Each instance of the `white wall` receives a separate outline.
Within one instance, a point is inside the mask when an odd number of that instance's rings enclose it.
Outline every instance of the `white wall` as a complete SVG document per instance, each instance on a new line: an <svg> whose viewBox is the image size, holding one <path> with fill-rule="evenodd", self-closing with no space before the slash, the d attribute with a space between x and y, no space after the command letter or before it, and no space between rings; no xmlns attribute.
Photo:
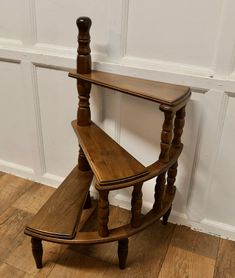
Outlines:
<svg viewBox="0 0 235 278"><path fill-rule="evenodd" d="M0 170L12 173L55 186L60 183L77 161L77 142L69 123L76 117L77 97L75 81L67 77L67 69L75 67L77 30L75 24L76 18L82 15L90 16L93 21L92 32L92 46L93 68L101 70L191 86L193 92L191 100L187 108L187 119L183 139L185 146L180 162L177 184L177 191L171 221L182 223L197 229L235 239L235 181L235 149L233 145L235 138L235 63L234 48L235 2L231 0L206 0L190 1L186 0L170 1L150 0L144 3L140 0L94 1L71 0L67 1L3 0L0 4L0 122L1 129L0 142ZM103 95L100 88L92 88L92 118L100 125L116 140L145 165L155 161L158 154L162 115L155 104L116 92L107 91ZM131 191L127 189L111 195L110 201L128 208ZM151 208L153 197L154 179L144 185L144 210Z"/></svg>

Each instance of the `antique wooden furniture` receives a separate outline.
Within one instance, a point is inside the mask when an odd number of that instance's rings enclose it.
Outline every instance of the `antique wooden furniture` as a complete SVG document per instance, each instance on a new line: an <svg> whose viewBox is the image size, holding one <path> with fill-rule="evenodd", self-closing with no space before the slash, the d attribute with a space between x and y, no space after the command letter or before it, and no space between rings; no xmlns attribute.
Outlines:
<svg viewBox="0 0 235 278"><path fill-rule="evenodd" d="M121 269L125 268L128 250L128 238L146 228L153 223L163 217L163 224L167 223L175 193L175 182L177 171L177 161L183 147L181 140L185 119L185 107L191 93L188 87L152 81L91 70L90 41L89 31L92 21L86 17L81 17L76 21L79 30L78 43L77 70L71 71L68 76L76 79L79 98L79 105L77 115L77 120L73 121L72 125L78 138L80 146L78 164L72 171L52 196L39 211L25 229L25 234L32 236L32 251L38 268L42 268L42 240L58 243L71 244L85 244L104 243L118 240L118 249L119 265ZM91 119L89 103L90 92L92 84L115 90L160 104L160 109L164 114L164 121L161 136L161 151L158 160L149 166L145 167L97 126ZM129 223L123 226L109 229L109 203L108 199L109 191L133 186L131 209L132 216ZM98 231L81 231L82 223L80 223L81 216L84 211L91 207L91 202L89 190L93 175L99 195L98 206ZM153 208L145 215L141 215L142 199L142 184L153 177L157 177L156 182Z"/></svg>

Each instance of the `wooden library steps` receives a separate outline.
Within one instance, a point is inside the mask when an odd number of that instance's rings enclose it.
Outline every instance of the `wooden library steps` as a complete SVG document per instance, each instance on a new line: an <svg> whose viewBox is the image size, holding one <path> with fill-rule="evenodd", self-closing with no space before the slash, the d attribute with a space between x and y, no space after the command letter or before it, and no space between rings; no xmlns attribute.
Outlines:
<svg viewBox="0 0 235 278"><path fill-rule="evenodd" d="M128 238L146 228L162 217L163 224L167 224L176 190L175 183L177 172L178 160L183 148L181 140L185 119L185 107L191 95L189 87L147 80L91 70L90 41L90 34L91 20L86 17L82 17L77 20L77 25L79 30L78 43L77 69L70 72L69 76L76 79L79 99L79 105L77 113L77 120L72 122L72 126L78 138L79 146L78 164L52 196L39 211L25 229L25 233L31 237L33 255L38 268L42 268L42 240L58 243L73 244L91 244L118 241L118 248L119 268L125 269L128 251ZM155 102L164 114L164 121L162 126L160 152L159 156L152 165L144 166L95 124L91 120L91 113L89 104L90 92L92 84L98 86L104 87L144 99ZM129 223L115 228L109 227L109 203L108 196L110 191L124 188L132 186L131 209L131 218ZM146 215L142 215L142 187L144 182L156 176L153 207ZM94 207L89 190L94 174L95 187L98 191L99 197L97 204L98 213L97 217L98 227L96 231L83 231L82 227L92 214Z"/></svg>

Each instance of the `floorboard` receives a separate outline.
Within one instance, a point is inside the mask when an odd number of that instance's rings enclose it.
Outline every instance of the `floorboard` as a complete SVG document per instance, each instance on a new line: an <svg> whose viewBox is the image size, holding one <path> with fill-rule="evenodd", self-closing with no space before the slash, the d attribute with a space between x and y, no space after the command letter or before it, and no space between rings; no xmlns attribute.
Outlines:
<svg viewBox="0 0 235 278"><path fill-rule="evenodd" d="M138 234L129 239L129 252L126 270L118 270L117 242L100 245L80 246L69 246L43 242L44 251L43 260L44 267L40 270L37 269L32 256L30 238L23 234L24 226L54 192L53 188L0 172L0 277L24 277L28 278L35 277L64 278L79 277L90 278L120 278L143 278L172 278L235 278L235 242L223 239L191 230L187 227L170 224L163 226L160 221ZM115 227L128 222L130 218L130 211L111 206L110 212L114 217L108 227ZM92 218L92 226L96 227L96 211ZM88 222L82 229L87 231L91 226Z"/></svg>
<svg viewBox="0 0 235 278"><path fill-rule="evenodd" d="M229 240L221 239L217 258L214 275L214 278L234 278L235 276L235 242Z"/></svg>

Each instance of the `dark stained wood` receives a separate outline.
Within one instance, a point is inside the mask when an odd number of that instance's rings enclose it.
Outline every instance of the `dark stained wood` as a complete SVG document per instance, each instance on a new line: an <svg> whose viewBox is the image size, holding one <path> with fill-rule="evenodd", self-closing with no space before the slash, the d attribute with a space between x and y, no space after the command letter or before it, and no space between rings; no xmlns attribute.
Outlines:
<svg viewBox="0 0 235 278"><path fill-rule="evenodd" d="M89 171L91 170L90 166L82 149L80 145L79 144L79 149L78 164L78 168L82 171ZM84 205L84 209L92 208L91 207L91 202L90 191L88 191L87 197Z"/></svg>
<svg viewBox="0 0 235 278"><path fill-rule="evenodd" d="M226 240L224 239L220 239L219 249L215 266L214 277L215 278L234 278L235 276L235 241Z"/></svg>
<svg viewBox="0 0 235 278"><path fill-rule="evenodd" d="M76 70L72 70L74 71L70 71L69 76L75 78L79 80L85 80L97 85L98 85L115 90L128 94L143 98L154 102L166 104L172 106L176 105L185 99L190 97L190 89L189 87L171 84L131 77L115 74L104 72L97 71L93 71L87 74L78 74Z"/></svg>
<svg viewBox="0 0 235 278"><path fill-rule="evenodd" d="M99 191L98 209L98 232L101 237L107 237L109 234L108 226L109 216L109 205L108 196L109 192L107 191L101 191L100 193Z"/></svg>
<svg viewBox="0 0 235 278"><path fill-rule="evenodd" d="M132 227L136 228L140 226L141 224L141 218L142 200L142 185L144 184L140 183L142 184L138 184L133 187L132 197L131 204L131 210L132 214L131 223Z"/></svg>
<svg viewBox="0 0 235 278"><path fill-rule="evenodd" d="M161 136L161 152L159 158L160 161L164 163L166 163L169 161L170 157L170 151L172 138L173 128L173 119L174 113L171 111L164 111L164 115L165 117L162 129Z"/></svg>
<svg viewBox="0 0 235 278"><path fill-rule="evenodd" d="M98 126L93 123L89 126L83 127L77 126L76 121L72 121L72 125L78 137L81 146L96 177L97 181L101 185L112 184L132 180L138 177L143 176L147 174L146 168L117 143L102 130Z"/></svg>
<svg viewBox="0 0 235 278"><path fill-rule="evenodd" d="M175 183L177 172L178 163L177 161L168 169L167 176L167 189L169 192L173 192L174 191L174 187L173 187Z"/></svg>
<svg viewBox="0 0 235 278"><path fill-rule="evenodd" d="M163 217L163 225L167 223L175 193L175 188L174 184L177 172L177 161L183 147L181 137L183 130L185 114L185 106L191 94L189 87L182 86L95 71L91 71L90 40L90 34L91 20L87 17L81 17L76 21L79 30L78 41L77 70L68 74L77 80L77 86L79 101L76 121L71 123L78 137L80 148L78 160L78 167L74 169L54 194L50 198L33 219L30 224L26 226L25 233L32 237L32 249L38 269L42 267L42 249L41 240L74 245L82 244L105 243L118 240L118 249L119 265L121 269L125 269L128 250L128 237L142 231L162 217ZM102 130L92 122L89 102L91 85L94 84L159 103L165 117L161 134L161 150L158 161L146 167L141 164ZM108 199L109 191L134 185L131 203L131 220L126 223L116 227L109 227L109 203ZM99 192L97 223L96 230L88 231L81 231L83 225L91 214L92 207L89 189L93 173L95 177L96 188ZM144 216L141 215L142 199L142 182L157 176L155 191L155 201L152 210ZM173 129L173 119L175 115L174 138L172 143ZM85 222L78 224L82 214ZM56 272L57 278L62 272ZM166 173L168 174L166 186ZM82 213L84 208L87 213Z"/></svg>
<svg viewBox="0 0 235 278"><path fill-rule="evenodd" d="M91 26L91 22L90 18L86 17L81 17L77 19L77 25L79 32L78 36L77 65L77 73L89 73L91 70L91 66L90 45L89 47L90 41L90 36L89 31ZM77 113L77 124L81 126L85 126L90 124L91 120L91 116L89 102L90 93L91 87L91 83L80 79L81 80L77 80L77 87L79 98L79 105Z"/></svg>
<svg viewBox="0 0 235 278"><path fill-rule="evenodd" d="M166 173L164 172L157 177L156 182L155 188L154 201L153 209L156 210L161 210L163 205L163 198L165 189L165 185L166 179L165 177Z"/></svg>
<svg viewBox="0 0 235 278"><path fill-rule="evenodd" d="M168 221L172 208L172 207L171 205L167 212L163 215L162 223L163 225L167 225Z"/></svg>
<svg viewBox="0 0 235 278"><path fill-rule="evenodd" d="M38 269L42 268L42 263L43 249L41 240L33 237L31 239L32 248L32 252L35 260L36 265Z"/></svg>
<svg viewBox="0 0 235 278"><path fill-rule="evenodd" d="M125 269L126 267L126 262L128 254L128 237L127 239L119 240L118 243L118 251L119 265L120 269Z"/></svg>
<svg viewBox="0 0 235 278"><path fill-rule="evenodd" d="M22 231L24 224L31 216L27 211L33 211L42 204L43 198L48 199L48 187L37 183L41 197L38 201L35 197L36 191L31 190L36 204L30 201L27 205L24 211L15 208L21 205L24 199L23 195L28 196L27 191L4 212L0 216L1 225L0 232L1 239L0 244L0 277L50 277L99 277L106 278L110 277L114 278L145 277L151 278L164 277L194 277L200 277L212 278L229 277L233 278L235 271L235 245L233 241L218 238L191 230L185 227L179 227L170 223L166 226L162 226L159 220L150 227L139 233L129 238L129 250L126 270L121 272L117 267L118 261L116 250L116 242L103 244L73 246L69 247L65 245L46 242L43 243L44 249L44 258L43 268L39 270L35 268L35 264L30 251L30 238L24 236ZM120 208L111 206L110 213L110 226L117 227L126 223L130 220L130 212ZM90 218L94 223L87 222L87 230L96 223L97 217ZM89 214L89 210L84 210L83 215ZM177 228L173 236L174 228ZM0 200L1 196L2 191L0 191Z"/></svg>
<svg viewBox="0 0 235 278"><path fill-rule="evenodd" d="M157 210L152 210L142 217L142 222L140 227L134 228L129 224L110 229L109 230L109 236L105 237L100 236L97 231L93 231L79 232L77 233L74 239L68 239L54 238L43 235L37 234L31 231L27 231L28 235L40 238L44 240L51 241L56 243L73 244L87 244L104 243L118 240L128 238L133 235L145 229L154 223L158 220L167 212L171 205L174 198L174 194L168 194L166 193L162 202L162 209Z"/></svg>
<svg viewBox="0 0 235 278"><path fill-rule="evenodd" d="M142 183L155 177L167 171L176 161L180 155L182 151L183 147L182 143L180 148L176 148L173 146L171 146L170 153L170 158L168 162L169 163L163 163L159 161L159 160L146 167L146 168L148 172L149 173L144 176L135 178L134 180L128 181L123 181L117 184L107 185L103 186L96 183L96 186L97 190L114 190L132 186L138 183Z"/></svg>
<svg viewBox="0 0 235 278"><path fill-rule="evenodd" d="M28 231L32 231L38 234L46 235L50 237L68 238L72 238L76 235L76 230L82 211L84 203L86 199L87 193L90 187L91 181L93 175L91 171L80 171L76 166L73 170L61 185L49 199L39 211L30 223L26 226L25 233L27 234Z"/></svg>
<svg viewBox="0 0 235 278"><path fill-rule="evenodd" d="M185 105L184 107L180 109L180 110L176 112L176 115L174 125L174 137L172 143L175 147L180 147L181 143L181 137L182 135L185 122L185 113L186 115L185 109Z"/></svg>

